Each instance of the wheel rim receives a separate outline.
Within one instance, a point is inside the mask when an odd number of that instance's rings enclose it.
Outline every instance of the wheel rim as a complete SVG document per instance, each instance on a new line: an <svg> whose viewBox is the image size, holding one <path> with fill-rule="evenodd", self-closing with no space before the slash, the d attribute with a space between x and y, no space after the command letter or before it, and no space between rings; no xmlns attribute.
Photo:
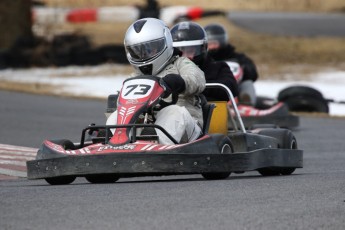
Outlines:
<svg viewBox="0 0 345 230"><path fill-rule="evenodd" d="M293 139L290 144L290 149L297 149L297 143L295 139Z"/></svg>
<svg viewBox="0 0 345 230"><path fill-rule="evenodd" d="M231 146L229 144L225 144L222 146L221 153L222 154L231 154L232 152Z"/></svg>

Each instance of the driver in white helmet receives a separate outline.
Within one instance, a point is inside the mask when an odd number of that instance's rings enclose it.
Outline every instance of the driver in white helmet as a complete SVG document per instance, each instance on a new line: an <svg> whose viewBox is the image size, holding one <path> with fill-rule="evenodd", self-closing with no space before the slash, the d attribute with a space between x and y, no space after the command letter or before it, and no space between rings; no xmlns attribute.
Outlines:
<svg viewBox="0 0 345 230"><path fill-rule="evenodd" d="M173 43L171 34L169 29L163 21L153 18L143 18L133 23L128 29L125 35L124 44L128 60L135 70L133 76L146 75L154 75L162 78L163 83L166 87L166 101L172 101L172 98L176 98L176 104L167 106L160 110L156 115L156 119L155 124L160 126L167 130L171 136L180 143L184 143L195 140L202 134L203 118L199 95L205 90L205 79L204 72L199 69L191 60L185 57L181 57L181 52L173 48ZM163 134L160 130L156 129L157 134L159 137L159 143L164 144L174 144L171 140ZM107 125L113 125L117 123L117 110L107 119Z"/></svg>

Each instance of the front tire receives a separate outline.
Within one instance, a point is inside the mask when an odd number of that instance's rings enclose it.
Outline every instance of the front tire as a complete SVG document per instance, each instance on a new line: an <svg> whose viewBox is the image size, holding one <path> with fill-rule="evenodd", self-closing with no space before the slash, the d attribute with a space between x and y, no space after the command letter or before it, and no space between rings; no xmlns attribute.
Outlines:
<svg viewBox="0 0 345 230"><path fill-rule="evenodd" d="M45 179L48 184L53 185L65 185L70 184L75 181L76 177L77 176L59 176L61 177L45 178ZM60 139L58 140L52 140L52 142L61 146L66 150L72 150L76 149L76 148L73 142L69 140L65 139Z"/></svg>
<svg viewBox="0 0 345 230"><path fill-rule="evenodd" d="M230 139L226 136L220 135L222 136L214 136L216 143L221 154L229 154L233 153L233 146ZM205 179L210 180L219 180L228 178L230 176L231 172L217 172L215 173L203 173L201 174Z"/></svg>
<svg viewBox="0 0 345 230"><path fill-rule="evenodd" d="M50 141L61 146L65 149L63 150L75 150L76 148L73 142L67 139L59 139L58 140L54 140Z"/></svg>
<svg viewBox="0 0 345 230"><path fill-rule="evenodd" d="M62 177L46 178L45 177L46 182L50 184L51 185L65 185L70 184L75 181L76 177L74 176L60 176Z"/></svg>
<svg viewBox="0 0 345 230"><path fill-rule="evenodd" d="M113 174L98 174L96 175L91 175L85 176L85 178L88 182L96 184L114 183L115 182L120 179L119 178L117 175Z"/></svg>

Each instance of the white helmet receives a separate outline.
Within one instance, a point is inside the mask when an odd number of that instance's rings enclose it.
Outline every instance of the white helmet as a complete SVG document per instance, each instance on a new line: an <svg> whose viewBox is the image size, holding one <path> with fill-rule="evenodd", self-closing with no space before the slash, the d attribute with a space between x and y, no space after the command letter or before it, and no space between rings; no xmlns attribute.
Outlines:
<svg viewBox="0 0 345 230"><path fill-rule="evenodd" d="M127 58L131 65L136 69L143 74L148 75L155 75L161 71L166 65L173 54L173 44L171 34L169 29L164 22L158 19L154 18L143 18L133 23L128 29L125 35L124 44L126 52Z"/></svg>

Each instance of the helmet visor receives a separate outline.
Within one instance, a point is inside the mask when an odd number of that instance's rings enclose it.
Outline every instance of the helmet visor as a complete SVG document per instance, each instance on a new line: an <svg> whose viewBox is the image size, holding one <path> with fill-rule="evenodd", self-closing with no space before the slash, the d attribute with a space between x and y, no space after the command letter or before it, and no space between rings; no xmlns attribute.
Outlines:
<svg viewBox="0 0 345 230"><path fill-rule="evenodd" d="M163 52L166 46L166 43L164 38L160 38L162 39L159 39L134 45L130 46L126 46L126 49L133 61L144 61L152 58L158 55Z"/></svg>
<svg viewBox="0 0 345 230"><path fill-rule="evenodd" d="M186 47L175 47L178 49L182 52L182 56L189 57L187 58L193 59L194 57L199 55L203 53L204 51L204 50L202 46L190 46Z"/></svg>
<svg viewBox="0 0 345 230"><path fill-rule="evenodd" d="M205 52L205 44L204 46L205 40L195 40L193 41L179 41L173 42L173 46L181 51L183 56L193 59L194 57L199 55Z"/></svg>
<svg viewBox="0 0 345 230"><path fill-rule="evenodd" d="M208 44L213 44L211 43L216 44L217 42L220 46L224 46L226 45L228 41L226 40L228 40L227 35L216 35L208 34L207 36L208 40Z"/></svg>

